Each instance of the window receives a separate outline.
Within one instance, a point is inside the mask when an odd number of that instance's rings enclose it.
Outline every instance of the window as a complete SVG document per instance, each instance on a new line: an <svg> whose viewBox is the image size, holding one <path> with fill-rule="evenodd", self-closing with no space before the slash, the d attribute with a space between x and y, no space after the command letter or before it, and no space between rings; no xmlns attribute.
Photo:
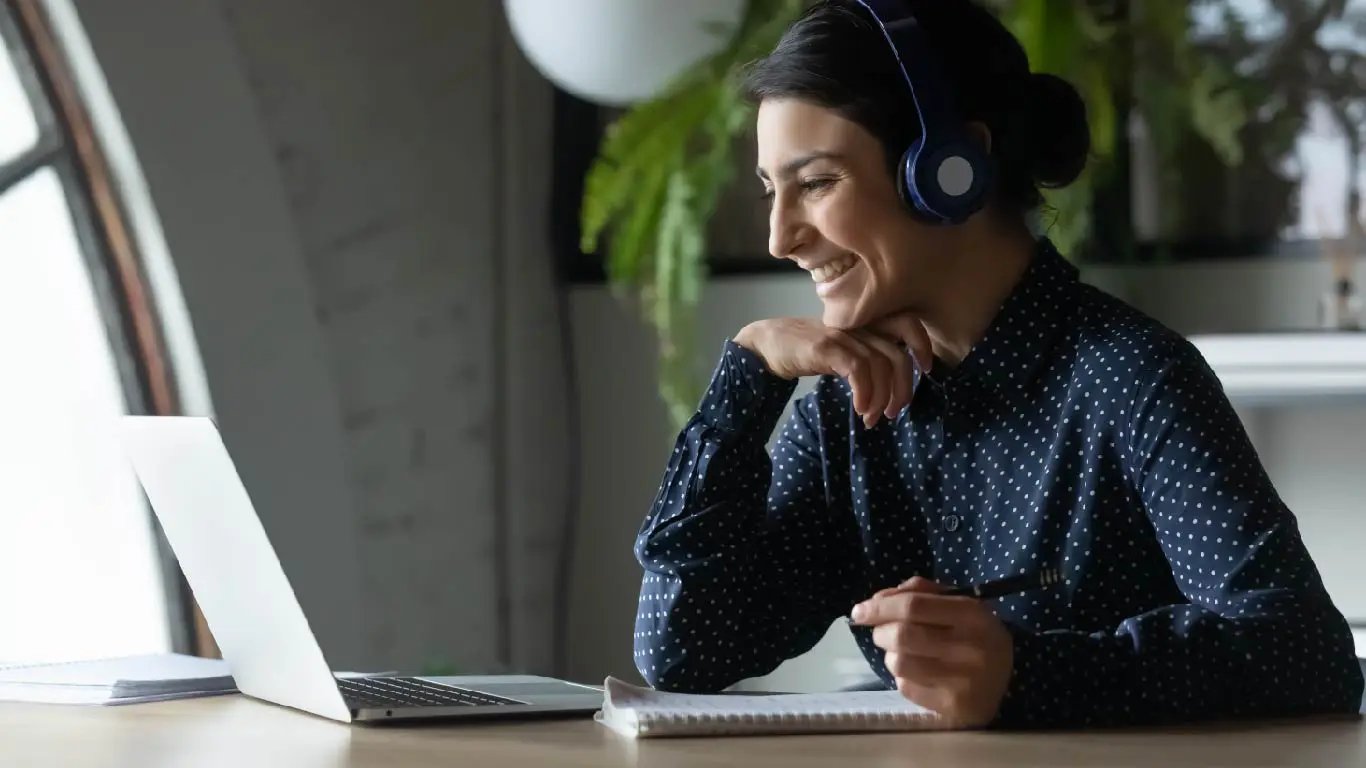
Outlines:
<svg viewBox="0 0 1366 768"><path fill-rule="evenodd" d="M1266 0L1204 0L1189 5L1187 35L1192 45L1226 69L1220 93L1236 97L1245 116L1231 137L1239 149L1240 161L1232 167L1218 160L1211 144L1186 130L1173 158L1157 157L1149 140L1155 129L1171 131L1174 127L1146 125L1131 138L1134 181L1132 206L1134 234L1142 241L1168 244L1173 255L1226 252L1230 255L1324 255L1338 239L1359 250L1366 184L1363 148L1366 137L1366 0L1335 0L1331 2L1270 2Z"/></svg>
<svg viewBox="0 0 1366 768"><path fill-rule="evenodd" d="M128 412L172 412L171 387L160 357L155 324L118 209L86 120L37 0L0 0L0 271L0 618L0 663L64 660L185 649L184 590L116 438L118 416Z"/></svg>

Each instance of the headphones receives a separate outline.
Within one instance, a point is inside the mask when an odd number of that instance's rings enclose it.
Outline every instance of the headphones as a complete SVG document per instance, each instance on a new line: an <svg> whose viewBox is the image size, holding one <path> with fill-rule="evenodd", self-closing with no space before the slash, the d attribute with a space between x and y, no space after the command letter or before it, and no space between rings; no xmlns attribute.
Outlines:
<svg viewBox="0 0 1366 768"><path fill-rule="evenodd" d="M906 4L900 0L854 0L870 13L890 46L909 91L921 126L921 134L903 154L898 165L897 187L903 201L930 223L959 224L984 205L993 173L992 161L979 143L969 134L946 89L924 32Z"/></svg>

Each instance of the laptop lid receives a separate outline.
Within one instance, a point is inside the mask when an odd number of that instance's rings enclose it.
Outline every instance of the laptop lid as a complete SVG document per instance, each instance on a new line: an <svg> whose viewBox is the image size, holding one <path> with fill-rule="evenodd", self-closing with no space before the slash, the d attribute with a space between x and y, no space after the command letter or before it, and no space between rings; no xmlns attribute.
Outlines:
<svg viewBox="0 0 1366 768"><path fill-rule="evenodd" d="M121 438L135 471L240 690L245 694L341 721L352 720L329 667L214 423L203 417L126 416L121 423Z"/></svg>

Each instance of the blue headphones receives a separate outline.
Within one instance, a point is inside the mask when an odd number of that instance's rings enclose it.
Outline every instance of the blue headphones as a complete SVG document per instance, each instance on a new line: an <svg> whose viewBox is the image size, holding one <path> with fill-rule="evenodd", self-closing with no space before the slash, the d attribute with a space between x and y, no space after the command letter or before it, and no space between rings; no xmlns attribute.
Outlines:
<svg viewBox="0 0 1366 768"><path fill-rule="evenodd" d="M898 0L854 0L871 14L892 50L909 91L920 122L921 134L904 153L899 162L898 190L904 202L931 223L957 224L965 220L985 204L993 172L991 160L978 141L969 135L946 90L924 32L906 4Z"/></svg>

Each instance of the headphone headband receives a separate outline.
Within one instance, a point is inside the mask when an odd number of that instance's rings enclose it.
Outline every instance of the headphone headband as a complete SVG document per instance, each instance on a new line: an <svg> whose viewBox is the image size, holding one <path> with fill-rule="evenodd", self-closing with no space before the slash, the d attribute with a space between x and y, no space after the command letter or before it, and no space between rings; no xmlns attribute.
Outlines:
<svg viewBox="0 0 1366 768"><path fill-rule="evenodd" d="M934 125L941 120L951 128L960 123L953 101L943 87L943 76L919 22L906 4L900 0L855 0L870 13L887 43L910 93L923 133L937 134L943 126Z"/></svg>
<svg viewBox="0 0 1366 768"><path fill-rule="evenodd" d="M920 124L921 134L904 153L898 168L902 177L898 186L903 198L912 209L932 223L960 223L984 205L992 173L990 157L968 133L949 93L937 60L924 31L906 3L896 0L855 0L873 19L891 50L908 90Z"/></svg>

